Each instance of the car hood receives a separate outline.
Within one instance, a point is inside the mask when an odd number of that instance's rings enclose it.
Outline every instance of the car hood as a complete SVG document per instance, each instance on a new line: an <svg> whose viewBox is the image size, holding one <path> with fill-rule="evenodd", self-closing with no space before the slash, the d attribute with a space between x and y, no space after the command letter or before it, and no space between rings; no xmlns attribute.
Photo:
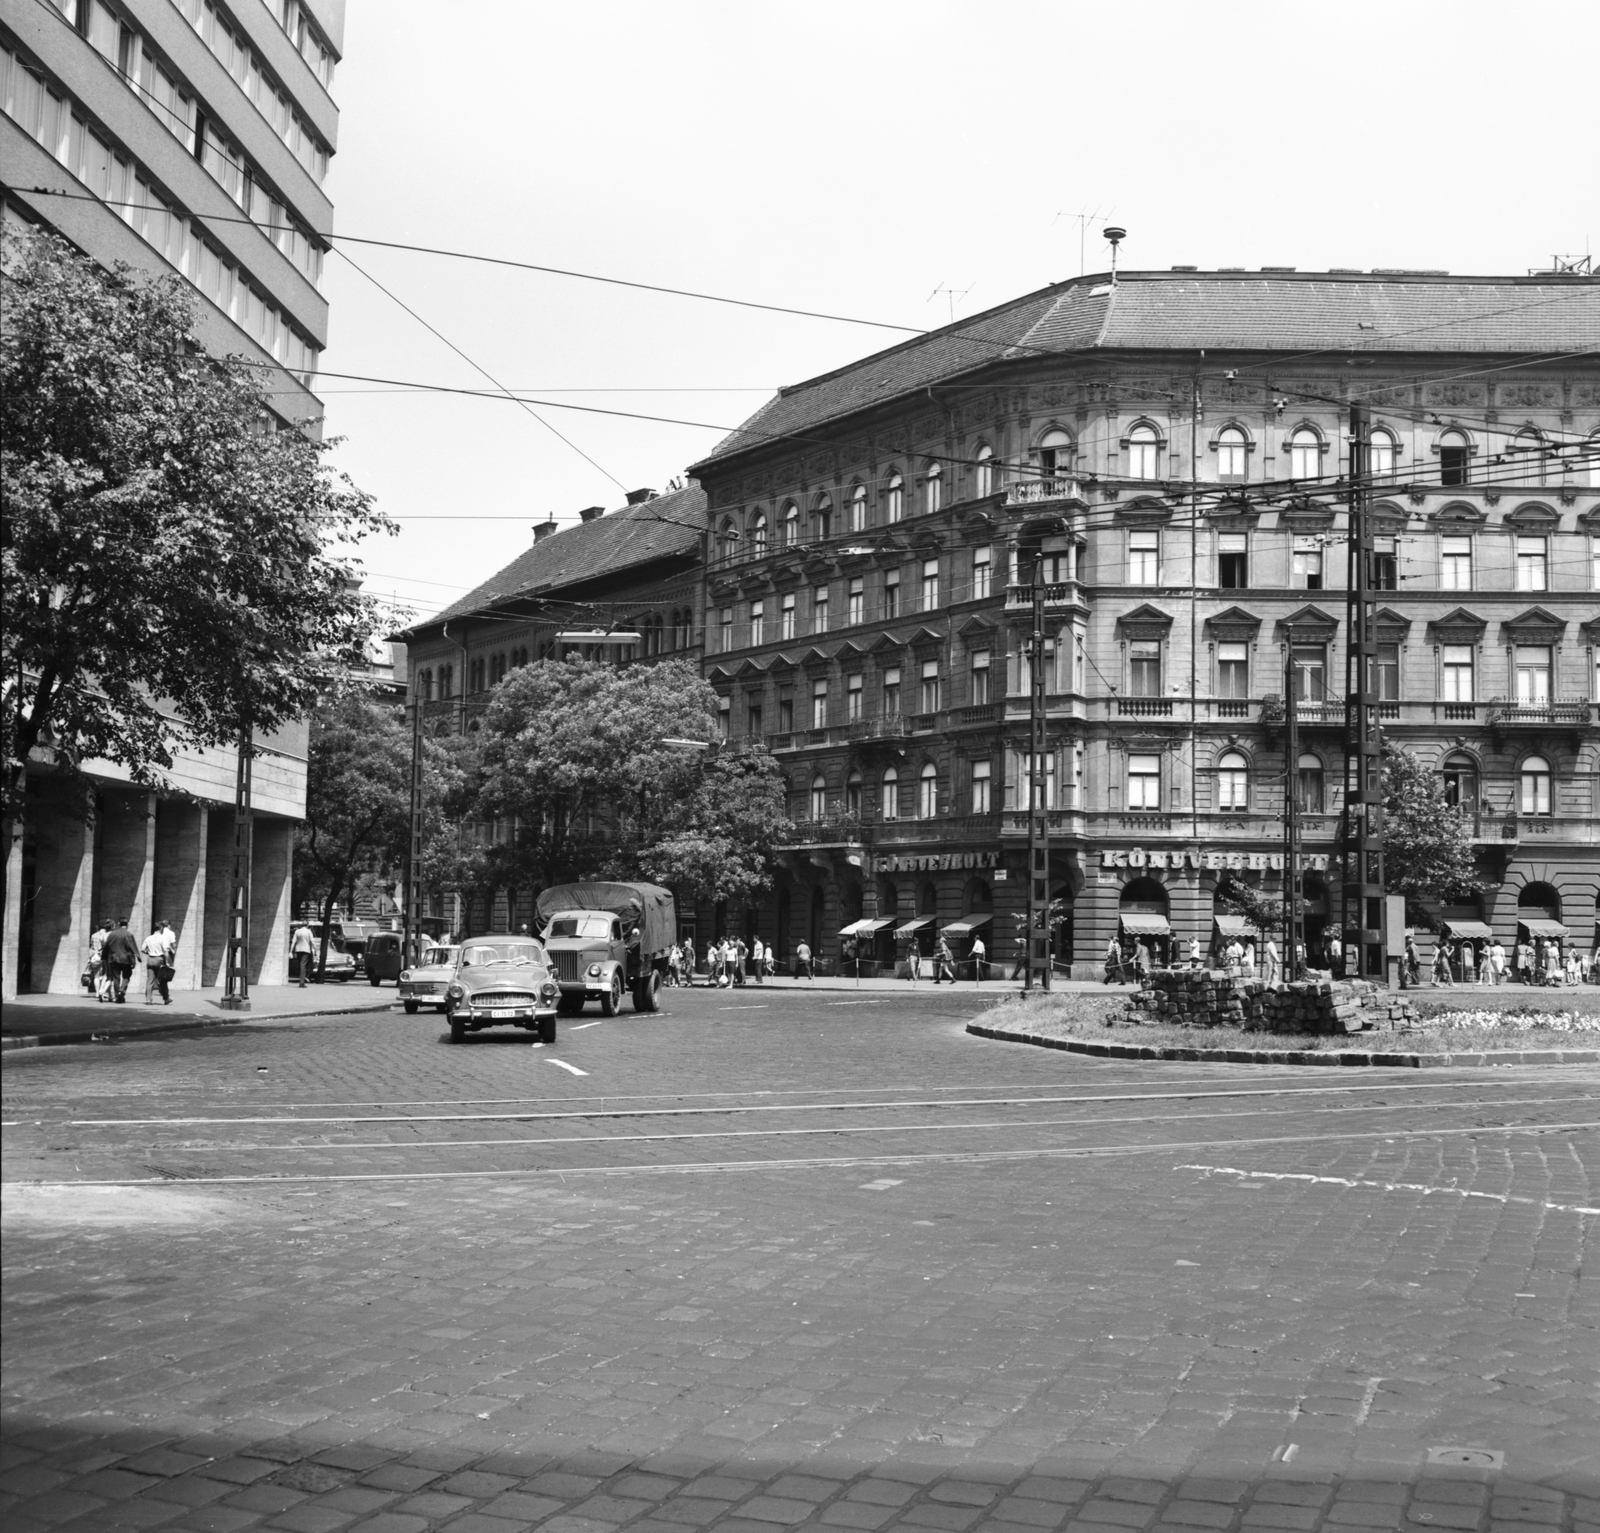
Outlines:
<svg viewBox="0 0 1600 1533"><path fill-rule="evenodd" d="M446 980L450 978L454 971L452 966L446 965L415 966L408 970L409 975L412 980Z"/></svg>
<svg viewBox="0 0 1600 1533"><path fill-rule="evenodd" d="M483 966L463 967L456 971L457 982L463 985L480 987L499 986L510 988L535 986L550 977L550 968L540 965L518 965L514 966Z"/></svg>

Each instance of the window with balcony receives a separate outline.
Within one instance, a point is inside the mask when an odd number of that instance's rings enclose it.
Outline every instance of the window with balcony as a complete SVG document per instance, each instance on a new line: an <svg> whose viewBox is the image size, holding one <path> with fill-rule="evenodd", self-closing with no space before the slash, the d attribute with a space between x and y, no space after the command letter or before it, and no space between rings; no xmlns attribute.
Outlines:
<svg viewBox="0 0 1600 1533"><path fill-rule="evenodd" d="M1543 535L1517 534L1515 542L1516 573L1517 589L1523 591L1545 591L1548 587L1548 541Z"/></svg>
<svg viewBox="0 0 1600 1533"><path fill-rule="evenodd" d="M1323 589L1323 550L1314 538L1297 538L1292 554L1292 583L1297 589L1318 590Z"/></svg>
<svg viewBox="0 0 1600 1533"><path fill-rule="evenodd" d="M800 541L800 518L798 506L792 502L785 505L781 514L782 541L785 546L794 546Z"/></svg>
<svg viewBox="0 0 1600 1533"><path fill-rule="evenodd" d="M1441 658L1442 670L1443 701L1447 703L1472 703L1475 697L1474 684L1474 648L1469 645L1443 645Z"/></svg>
<svg viewBox="0 0 1600 1533"><path fill-rule="evenodd" d="M859 770L852 769L847 777L844 798L844 808L846 813L858 817L862 810L862 775Z"/></svg>
<svg viewBox="0 0 1600 1533"><path fill-rule="evenodd" d="M1323 763L1319 757L1310 753L1302 753L1297 759L1296 778L1297 803L1301 813L1320 814L1325 811L1325 780Z"/></svg>
<svg viewBox="0 0 1600 1533"><path fill-rule="evenodd" d="M759 739L763 733L763 707L761 694L750 694L747 698L746 723L746 735L753 739Z"/></svg>
<svg viewBox="0 0 1600 1533"><path fill-rule="evenodd" d="M1160 756L1153 754L1131 754L1128 758L1127 781L1127 808L1131 811L1159 811L1161 807L1161 783Z"/></svg>
<svg viewBox="0 0 1600 1533"><path fill-rule="evenodd" d="M749 642L752 647L762 645L765 641L764 625L765 611L764 600L755 600L750 605L750 637Z"/></svg>
<svg viewBox="0 0 1600 1533"><path fill-rule="evenodd" d="M986 649L972 651L969 660L969 701L974 706L986 705L991 701L990 678L991 652Z"/></svg>
<svg viewBox="0 0 1600 1533"><path fill-rule="evenodd" d="M941 465L936 462L931 462L925 472L923 490L923 514L935 514L942 508L943 475Z"/></svg>
<svg viewBox="0 0 1600 1533"><path fill-rule="evenodd" d="M759 557L767 552L768 542L768 525L765 513L757 510L749 519L747 526L747 540L751 557Z"/></svg>
<svg viewBox="0 0 1600 1533"><path fill-rule="evenodd" d="M785 642L793 640L796 636L796 597L792 592L782 597L780 603L780 639Z"/></svg>
<svg viewBox="0 0 1600 1533"><path fill-rule="evenodd" d="M896 472L889 477L885 490L885 518L887 523L892 524L900 522L904 516L904 479Z"/></svg>
<svg viewBox="0 0 1600 1533"><path fill-rule="evenodd" d="M921 610L925 612L936 610L939 604L939 563L937 559L924 560L921 569Z"/></svg>
<svg viewBox="0 0 1600 1533"><path fill-rule="evenodd" d="M1227 427L1220 432L1217 439L1218 475L1221 480L1238 482L1246 479L1248 472L1248 440L1244 431L1236 427Z"/></svg>
<svg viewBox="0 0 1600 1533"><path fill-rule="evenodd" d="M719 738L725 741L729 739L731 734L731 717L732 701L730 697L724 696L718 698L717 711L717 733Z"/></svg>
<svg viewBox="0 0 1600 1533"><path fill-rule="evenodd" d="M1248 809L1248 762L1241 752L1229 751L1220 756L1217 763L1218 789L1218 807L1222 812L1243 813Z"/></svg>
<svg viewBox="0 0 1600 1533"><path fill-rule="evenodd" d="M1326 677L1326 649L1324 645L1295 644L1291 651L1291 667L1295 701L1309 703L1320 703L1327 700Z"/></svg>
<svg viewBox="0 0 1600 1533"><path fill-rule="evenodd" d="M1516 696L1520 706L1548 706L1551 697L1552 647L1519 645L1515 648L1515 668Z"/></svg>
<svg viewBox="0 0 1600 1533"><path fill-rule="evenodd" d="M897 718L901 713L901 671L899 667L890 667L883 672L882 685L882 710L884 718Z"/></svg>
<svg viewBox="0 0 1600 1533"><path fill-rule="evenodd" d="M1130 532L1128 553L1129 571L1129 584L1152 586L1159 584L1159 532L1152 530Z"/></svg>
<svg viewBox="0 0 1600 1533"><path fill-rule="evenodd" d="M937 712L940 706L940 688L939 665L937 660L922 662L920 681L920 713L929 714Z"/></svg>
<svg viewBox="0 0 1600 1533"><path fill-rule="evenodd" d="M932 819L938 816L938 790L937 769L933 763L928 763L922 768L918 786L918 817L922 819Z"/></svg>
<svg viewBox="0 0 1600 1533"><path fill-rule="evenodd" d="M1397 445L1395 437L1386 430L1380 428L1371 431L1368 443L1368 472L1371 477L1390 477L1394 474L1397 457Z"/></svg>
<svg viewBox="0 0 1600 1533"><path fill-rule="evenodd" d="M725 653L731 651L733 647L733 608L722 608L719 612L719 651Z"/></svg>
<svg viewBox="0 0 1600 1533"><path fill-rule="evenodd" d="M789 734L794 731L794 690L792 685L785 685L778 688L778 729L780 733Z"/></svg>
<svg viewBox="0 0 1600 1533"><path fill-rule="evenodd" d="M812 683L812 697L811 728L819 730L827 728L828 694L828 683L824 678Z"/></svg>
<svg viewBox="0 0 1600 1533"><path fill-rule="evenodd" d="M1469 757L1457 752L1446 759L1442 767L1443 790L1446 803L1452 807L1474 814L1478 807L1478 776L1476 763Z"/></svg>
<svg viewBox="0 0 1600 1533"><path fill-rule="evenodd" d="M1525 815L1548 815L1551 811L1551 770L1547 760L1539 756L1529 756L1523 762L1519 773L1520 793L1520 812Z"/></svg>
<svg viewBox="0 0 1600 1533"><path fill-rule="evenodd" d="M977 498L984 498L994 493L995 485L993 450L987 445L983 445L977 450L974 477L974 493Z"/></svg>
<svg viewBox="0 0 1600 1533"><path fill-rule="evenodd" d="M827 792L826 781L823 775L817 773L811 781L809 797L810 817L813 822L820 822L826 817L827 807Z"/></svg>
<svg viewBox="0 0 1600 1533"><path fill-rule="evenodd" d="M1154 428L1148 425L1138 425L1128 434L1126 450L1128 477L1135 480L1152 481L1160 477L1160 440Z"/></svg>
<svg viewBox="0 0 1600 1533"><path fill-rule="evenodd" d="M1249 645L1245 642L1220 642L1217 647L1218 696L1227 699L1246 699L1249 695Z"/></svg>
<svg viewBox="0 0 1600 1533"><path fill-rule="evenodd" d="M1457 432L1447 432L1441 437L1438 450L1440 479L1441 486L1452 487L1467 485L1470 477L1470 446L1466 438Z"/></svg>
<svg viewBox="0 0 1600 1533"><path fill-rule="evenodd" d="M884 597L883 616L886 621L892 621L898 618L900 611L900 593L901 575L898 568L884 571Z"/></svg>
<svg viewBox="0 0 1600 1533"><path fill-rule="evenodd" d="M1376 663L1376 691L1379 702L1397 702L1400 698L1400 646L1396 643L1381 643L1377 646Z"/></svg>
<svg viewBox="0 0 1600 1533"><path fill-rule="evenodd" d="M846 692L846 721L853 723L863 719L863 677L861 673L852 673L845 678Z"/></svg>
<svg viewBox="0 0 1600 1533"><path fill-rule="evenodd" d="M991 811L992 768L990 759L985 758L972 762L971 813L975 815L988 815Z"/></svg>
<svg viewBox="0 0 1600 1533"><path fill-rule="evenodd" d="M1065 430L1051 429L1041 438L1038 450L1040 476L1047 481L1069 476L1072 472L1074 448L1071 436ZM1138 477L1156 477L1152 474Z"/></svg>
<svg viewBox="0 0 1600 1533"><path fill-rule="evenodd" d="M990 545L982 545L972 551L972 587L971 594L973 599L988 599L991 589L992 561L992 549ZM1596 567L1600 571L1600 540L1596 541Z"/></svg>
<svg viewBox="0 0 1600 1533"><path fill-rule="evenodd" d="M1473 538L1469 535L1446 535L1441 538L1440 553L1441 588L1448 590L1471 590L1473 582Z"/></svg>
<svg viewBox="0 0 1600 1533"><path fill-rule="evenodd" d="M865 487L858 484L852 488L849 503L849 524L851 533L861 533L867 528L867 493Z"/></svg>
<svg viewBox="0 0 1600 1533"><path fill-rule="evenodd" d="M1129 644L1130 694L1135 697L1157 697L1162 695L1162 645L1160 640L1133 640Z"/></svg>
<svg viewBox="0 0 1600 1533"><path fill-rule="evenodd" d="M881 818L886 821L892 821L898 819L899 805L899 790L897 769L890 767L884 771L881 781Z"/></svg>
<svg viewBox="0 0 1600 1533"><path fill-rule="evenodd" d="M829 588L825 585L817 585L812 592L812 633L819 635L827 633L829 626Z"/></svg>
<svg viewBox="0 0 1600 1533"><path fill-rule="evenodd" d="M1509 445L1507 457L1508 471L1503 482L1511 485L1537 486L1543 483L1543 474L1545 444L1539 432L1532 428L1524 428L1517 432Z"/></svg>
<svg viewBox="0 0 1600 1533"><path fill-rule="evenodd" d="M1321 466L1322 442L1317 433L1309 428L1302 427L1293 433L1289 442L1289 479L1296 481L1311 481L1320 477Z"/></svg>
<svg viewBox="0 0 1600 1533"><path fill-rule="evenodd" d="M1248 533L1223 533L1219 535L1218 554L1218 585L1224 589L1243 589L1249 586L1248 551Z"/></svg>

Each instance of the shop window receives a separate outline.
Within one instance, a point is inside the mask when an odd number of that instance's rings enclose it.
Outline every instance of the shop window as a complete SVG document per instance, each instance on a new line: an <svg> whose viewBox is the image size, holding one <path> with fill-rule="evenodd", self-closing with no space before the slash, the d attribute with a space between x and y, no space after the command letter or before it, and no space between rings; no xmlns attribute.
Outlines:
<svg viewBox="0 0 1600 1533"><path fill-rule="evenodd" d="M1218 808L1224 812L1243 813L1248 807L1248 764L1245 757L1237 751L1230 751L1223 754L1218 760L1217 767L1218 783Z"/></svg>
<svg viewBox="0 0 1600 1533"><path fill-rule="evenodd" d="M1162 646L1160 640L1137 640L1130 642L1129 651L1130 675L1130 695L1137 697L1156 697L1162 695Z"/></svg>
<svg viewBox="0 0 1600 1533"><path fill-rule="evenodd" d="M991 700L990 677L990 650L972 650L969 661L969 701L972 706L987 705Z"/></svg>
<svg viewBox="0 0 1600 1533"><path fill-rule="evenodd" d="M1248 535L1244 533L1224 533L1219 535L1218 562L1218 585L1224 589L1243 589L1249 586L1248 555Z"/></svg>
<svg viewBox="0 0 1600 1533"><path fill-rule="evenodd" d="M1443 699L1446 703L1470 703L1474 701L1474 648L1469 645L1446 645L1441 648Z"/></svg>
<svg viewBox="0 0 1600 1533"><path fill-rule="evenodd" d="M1158 811L1161 804L1160 756L1152 754L1133 754L1128 757L1127 784L1127 806L1130 811Z"/></svg>
<svg viewBox="0 0 1600 1533"><path fill-rule="evenodd" d="M1323 763L1317 755L1304 753L1297 758L1296 787L1299 808L1303 813L1320 814L1325 812L1325 788Z"/></svg>
<svg viewBox="0 0 1600 1533"><path fill-rule="evenodd" d="M1516 694L1519 705L1530 706L1548 706L1551 694L1552 650L1549 646L1530 646L1518 645L1515 651Z"/></svg>
<svg viewBox="0 0 1600 1533"><path fill-rule="evenodd" d="M990 760L986 758L972 762L971 812L975 815L988 815L991 811L992 768Z"/></svg>
<svg viewBox="0 0 1600 1533"><path fill-rule="evenodd" d="M1530 756L1522 763L1519 776L1520 786L1520 812L1525 815L1548 815L1551 811L1551 774L1548 761L1544 757Z"/></svg>
<svg viewBox="0 0 1600 1533"><path fill-rule="evenodd" d="M886 769L881 780L881 817L888 822L898 819L898 797L899 793L898 776L896 769L892 767Z"/></svg>
<svg viewBox="0 0 1600 1533"><path fill-rule="evenodd" d="M1222 642L1217 649L1218 681L1218 697L1233 699L1243 699L1249 697L1248 672L1249 645L1244 642Z"/></svg>
<svg viewBox="0 0 1600 1533"><path fill-rule="evenodd" d="M938 814L938 792L937 769L933 763L928 763L922 769L919 782L918 805L918 818L923 819L934 819Z"/></svg>

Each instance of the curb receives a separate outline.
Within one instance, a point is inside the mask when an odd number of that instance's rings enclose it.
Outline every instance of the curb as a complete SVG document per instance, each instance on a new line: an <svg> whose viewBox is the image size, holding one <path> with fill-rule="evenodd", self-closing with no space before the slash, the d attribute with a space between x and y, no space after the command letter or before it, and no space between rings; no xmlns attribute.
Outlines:
<svg viewBox="0 0 1600 1533"><path fill-rule="evenodd" d="M123 1027L111 1030L86 1029L47 1035L7 1035L0 1038L0 1052L34 1048L83 1044L142 1038L219 1026L238 1026L254 1021L281 1021L393 1010L395 1003L386 1002L381 1005L333 1008L306 1012L247 1014L220 1014L214 1017L192 1016L151 1023L147 1026Z"/></svg>
<svg viewBox="0 0 1600 1533"><path fill-rule="evenodd" d="M1148 1046L1047 1037L968 1023L967 1033L999 1041L1027 1044L1099 1057L1140 1060L1243 1064L1410 1068L1485 1067L1504 1065L1562 1065L1600 1062L1600 1049L1548 1049L1480 1051L1444 1054L1408 1052L1217 1049Z"/></svg>

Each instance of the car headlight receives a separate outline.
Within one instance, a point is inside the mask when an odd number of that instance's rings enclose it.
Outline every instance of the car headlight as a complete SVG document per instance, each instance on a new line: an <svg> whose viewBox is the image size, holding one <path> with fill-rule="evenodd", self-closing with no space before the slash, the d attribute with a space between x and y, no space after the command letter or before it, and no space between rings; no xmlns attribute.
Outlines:
<svg viewBox="0 0 1600 1533"><path fill-rule="evenodd" d="M453 984L449 987L448 994L451 999L458 1000L464 999L466 994L463 987L458 984Z"/></svg>
<svg viewBox="0 0 1600 1533"><path fill-rule="evenodd" d="M542 988L541 994L543 999L548 1002L558 1000L560 993L559 986L553 983L546 982Z"/></svg>
<svg viewBox="0 0 1600 1533"><path fill-rule="evenodd" d="M411 974L409 970L402 970L398 977L399 982L404 983L409 983L411 979Z"/></svg>
<svg viewBox="0 0 1600 1533"><path fill-rule="evenodd" d="M588 973L589 977L598 978L601 974L601 966L597 963L589 965Z"/></svg>

